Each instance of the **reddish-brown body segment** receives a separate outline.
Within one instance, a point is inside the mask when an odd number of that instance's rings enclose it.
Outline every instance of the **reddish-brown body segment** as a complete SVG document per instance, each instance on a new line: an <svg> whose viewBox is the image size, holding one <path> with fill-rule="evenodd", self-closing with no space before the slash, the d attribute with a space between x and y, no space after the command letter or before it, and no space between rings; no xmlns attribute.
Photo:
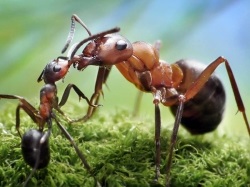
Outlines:
<svg viewBox="0 0 250 187"><path fill-rule="evenodd" d="M196 62L185 60L180 60L173 64L169 64L164 61L159 59L159 44L153 45L143 42L136 42L131 44L126 38L118 34L106 34L104 32L95 36L90 34L93 40L86 45L83 51L80 55L75 55L78 49L85 43L86 39L80 42L73 51L71 55L70 61L78 70L82 70L90 65L100 66L97 77L95 86L95 90L90 102L97 105L99 97L102 93L102 86L106 81L110 71L111 66L115 65L124 77L141 91L146 92L151 92L153 95L153 102L155 106L155 133L156 155L156 174L155 179L158 179L160 171L160 134L161 120L159 104L161 103L166 106L170 106L171 110L175 116L175 121L169 149L169 153L166 170L166 186L170 186L170 171L174 146L176 142L179 125L181 123L193 134L201 134L209 132L215 129L220 123L224 111L225 97L224 89L219 79L213 73L221 63L225 64L228 75L239 111L242 112L243 116L249 135L250 135L250 129L244 106L231 68L227 60L223 57L219 57L206 67ZM91 117L94 111L89 106L88 114L82 119L86 120ZM73 15L80 24L84 25L76 15Z"/></svg>
<svg viewBox="0 0 250 187"><path fill-rule="evenodd" d="M175 64L170 65L164 61L159 59L159 51L153 45L143 42L136 42L132 44L133 48L133 55L125 61L115 64L118 69L127 80L132 83L140 90L144 92L150 92L154 93L155 89L159 89L164 88L162 95L162 99L160 102L166 106L170 106L174 104L173 102L168 102L167 97L171 97L173 93L172 88L177 88L181 82L183 77L182 70ZM168 88L172 90L168 92Z"/></svg>

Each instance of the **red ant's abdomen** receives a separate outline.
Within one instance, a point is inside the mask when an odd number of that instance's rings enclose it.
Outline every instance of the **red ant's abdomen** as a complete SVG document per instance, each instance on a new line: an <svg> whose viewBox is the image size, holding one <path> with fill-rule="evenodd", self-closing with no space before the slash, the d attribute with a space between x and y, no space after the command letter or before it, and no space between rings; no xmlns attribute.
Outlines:
<svg viewBox="0 0 250 187"><path fill-rule="evenodd" d="M221 82L218 77L213 74L205 84L198 94L184 104L184 109L182 118L181 123L190 133L195 134L203 134L212 131L217 128L221 121L222 120L225 106L225 100L226 98L225 91ZM204 70L206 66L197 62L189 60L181 60L175 63L182 69L184 76L183 81L180 85L180 87L176 90L180 93L185 93L186 89L196 80L200 73ZM170 107L172 112L175 116L177 108L177 105L176 105Z"/></svg>

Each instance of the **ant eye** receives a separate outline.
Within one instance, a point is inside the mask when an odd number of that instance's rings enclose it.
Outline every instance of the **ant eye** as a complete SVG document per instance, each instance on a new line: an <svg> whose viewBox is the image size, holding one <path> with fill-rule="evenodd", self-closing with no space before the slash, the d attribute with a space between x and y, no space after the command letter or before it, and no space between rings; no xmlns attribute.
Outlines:
<svg viewBox="0 0 250 187"><path fill-rule="evenodd" d="M56 64L53 68L54 73L55 72L59 72L61 69L61 67L57 65Z"/></svg>
<svg viewBox="0 0 250 187"><path fill-rule="evenodd" d="M122 50L126 49L127 45L127 43L123 40L119 40L118 42L117 40L116 47L117 50Z"/></svg>

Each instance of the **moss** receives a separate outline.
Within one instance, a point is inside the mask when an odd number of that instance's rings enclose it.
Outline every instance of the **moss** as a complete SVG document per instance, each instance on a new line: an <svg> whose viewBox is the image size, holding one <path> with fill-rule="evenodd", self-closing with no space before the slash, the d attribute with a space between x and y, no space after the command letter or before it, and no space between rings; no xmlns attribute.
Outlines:
<svg viewBox="0 0 250 187"><path fill-rule="evenodd" d="M70 125L61 119L61 121L75 140L87 159L92 168L92 173L103 186L136 186L140 187L153 186L164 186L166 158L168 151L169 138L171 133L167 129L163 129L161 141L162 141L162 147L161 174L158 185L153 183L154 173L154 159L155 155L154 136L154 128L153 121L133 119L127 111L119 110L111 114L100 112L87 122ZM221 137L214 133L208 136L189 136L185 130L180 130L175 151L175 155L171 171L172 186L247 186L250 182L250 163L248 142L234 138L225 136ZM27 186L94 186L94 182L93 178L84 168L69 142L63 135L58 128L54 125L52 134L50 138L51 160L47 168L36 171ZM0 115L1 119L0 130L1 135L0 158L0 186L20 186L25 180L32 170L25 164L22 158L20 146L20 138L17 134L14 127L15 119L15 106L2 111ZM22 115L21 123L23 132L31 128L36 128L27 115Z"/></svg>

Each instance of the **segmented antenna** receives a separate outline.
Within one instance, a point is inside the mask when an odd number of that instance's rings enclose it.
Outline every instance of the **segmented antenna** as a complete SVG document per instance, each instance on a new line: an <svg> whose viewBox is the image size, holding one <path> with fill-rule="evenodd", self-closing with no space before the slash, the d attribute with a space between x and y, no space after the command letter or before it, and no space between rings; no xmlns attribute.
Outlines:
<svg viewBox="0 0 250 187"><path fill-rule="evenodd" d="M82 45L90 40L92 40L99 37L109 34L119 32L120 30L120 28L119 27L115 27L115 28L110 29L94 35L92 35L87 38L86 38L78 43L72 52L70 57L70 61L73 58L77 51Z"/></svg>
<svg viewBox="0 0 250 187"><path fill-rule="evenodd" d="M77 22L84 27L87 32L89 35L90 36L92 35L90 31L84 23L77 15L73 14L71 18L71 24L70 31L67 38L66 43L64 47L61 52L64 53L67 49L72 41L74 37L75 29L75 22Z"/></svg>
<svg viewBox="0 0 250 187"><path fill-rule="evenodd" d="M75 43L70 47L70 49L68 51L67 55L67 59L70 59L72 53L75 48L79 43L79 42Z"/></svg>

